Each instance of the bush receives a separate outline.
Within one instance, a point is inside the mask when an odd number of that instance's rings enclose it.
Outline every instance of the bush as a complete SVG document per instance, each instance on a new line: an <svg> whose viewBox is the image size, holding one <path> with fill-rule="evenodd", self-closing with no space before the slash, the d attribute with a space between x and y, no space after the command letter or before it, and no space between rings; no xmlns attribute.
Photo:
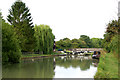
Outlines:
<svg viewBox="0 0 120 80"><path fill-rule="evenodd" d="M108 46L112 53L113 52L118 53L118 35L115 35L112 39L109 45Z"/></svg>
<svg viewBox="0 0 120 80"><path fill-rule="evenodd" d="M7 23L6 24L3 20L2 23L2 61L5 62L11 62L15 63L20 61L21 51L19 44L19 42L16 35L14 30L12 26Z"/></svg>

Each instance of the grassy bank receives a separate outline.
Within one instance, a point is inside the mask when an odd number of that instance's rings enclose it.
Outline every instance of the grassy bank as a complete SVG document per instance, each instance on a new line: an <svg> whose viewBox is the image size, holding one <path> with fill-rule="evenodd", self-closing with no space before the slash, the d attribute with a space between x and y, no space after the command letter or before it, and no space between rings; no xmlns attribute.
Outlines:
<svg viewBox="0 0 120 80"><path fill-rule="evenodd" d="M25 58L34 57L38 57L47 56L58 55L62 53L54 53L52 54L22 54L21 58Z"/></svg>
<svg viewBox="0 0 120 80"><path fill-rule="evenodd" d="M115 57L113 53L105 53L107 54L103 53L100 58L100 60L98 66L97 72L95 76L93 77L97 79L94 80L102 80L99 78L102 78L104 80L116 80L118 77L118 58L116 56Z"/></svg>

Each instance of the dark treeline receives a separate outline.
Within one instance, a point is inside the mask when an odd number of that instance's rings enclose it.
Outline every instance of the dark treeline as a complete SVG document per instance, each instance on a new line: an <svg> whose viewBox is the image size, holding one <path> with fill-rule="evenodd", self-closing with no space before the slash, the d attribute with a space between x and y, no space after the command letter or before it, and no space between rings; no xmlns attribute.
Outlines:
<svg viewBox="0 0 120 80"><path fill-rule="evenodd" d="M104 39L100 38L91 38L90 40L89 36L85 35L81 35L79 39L74 39L70 40L69 38L60 39L60 40L56 42L56 49L65 49L78 48L102 48L103 47L102 44L102 40Z"/></svg>
<svg viewBox="0 0 120 80"><path fill-rule="evenodd" d="M2 61L5 62L11 62L16 63L14 62L19 62L22 54L22 52L36 52L46 54L52 54L53 50L54 38L55 38L52 32L52 29L47 25L35 25L34 27L32 20L31 14L29 9L23 1L17 0L11 7L9 10L9 15L8 13L7 19L9 23L8 23L2 18L2 14L0 11L0 19L2 19Z"/></svg>

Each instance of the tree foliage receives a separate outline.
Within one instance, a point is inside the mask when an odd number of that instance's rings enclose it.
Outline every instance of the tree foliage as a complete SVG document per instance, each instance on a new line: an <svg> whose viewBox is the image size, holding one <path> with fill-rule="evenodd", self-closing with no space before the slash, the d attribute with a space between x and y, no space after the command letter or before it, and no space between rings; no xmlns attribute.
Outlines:
<svg viewBox="0 0 120 80"><path fill-rule="evenodd" d="M92 48L91 43L89 36L85 35L81 35L80 38L80 40L85 41L85 44L86 42L87 46L85 46L90 48L91 46Z"/></svg>
<svg viewBox="0 0 120 80"><path fill-rule="evenodd" d="M72 44L71 40L68 38L63 38L65 39L60 39L60 40L56 42L56 48L59 49L67 49L71 48Z"/></svg>
<svg viewBox="0 0 120 80"><path fill-rule="evenodd" d="M32 28L34 27L33 24L31 14L29 11L31 11L27 8L29 7L26 7L26 4L19 0L17 0L11 7L11 9L9 11L9 15L7 16L7 20L13 25L16 32L20 41L20 45L22 49L22 51L33 51L33 46L34 48L33 44L34 40L34 35L33 37L34 33L34 32Z"/></svg>
<svg viewBox="0 0 120 80"><path fill-rule="evenodd" d="M53 35L52 30L48 25L37 25L39 26L35 25L34 29L35 31L35 35L34 33L35 38L36 46L35 44L36 48L35 46L35 51L42 52L44 53L42 54L51 54L53 52L53 48L55 36Z"/></svg>
<svg viewBox="0 0 120 80"><path fill-rule="evenodd" d="M97 48L102 48L102 39L100 38L93 38L91 39L92 47Z"/></svg>
<svg viewBox="0 0 120 80"><path fill-rule="evenodd" d="M113 20L109 23L108 23L107 27L106 32L104 35L104 40L103 41L104 45L103 43L105 49L109 52L112 52L110 51L117 53L118 53L118 49L120 38L119 40L120 35L119 37L120 33L120 25L119 21L120 19L118 20Z"/></svg>
<svg viewBox="0 0 120 80"><path fill-rule="evenodd" d="M5 62L11 62L16 63L14 62L19 62L21 54L21 50L19 44L19 40L17 38L19 37L17 37L15 32L12 26L7 23L4 22L6 21L2 21L2 61Z"/></svg>
<svg viewBox="0 0 120 80"><path fill-rule="evenodd" d="M100 38L94 38L90 39L89 36L85 35L80 35L82 36L78 39L75 39L75 38L71 40L68 38L61 39L58 41L56 41L56 48L59 49L65 49L78 48L102 48L102 39Z"/></svg>

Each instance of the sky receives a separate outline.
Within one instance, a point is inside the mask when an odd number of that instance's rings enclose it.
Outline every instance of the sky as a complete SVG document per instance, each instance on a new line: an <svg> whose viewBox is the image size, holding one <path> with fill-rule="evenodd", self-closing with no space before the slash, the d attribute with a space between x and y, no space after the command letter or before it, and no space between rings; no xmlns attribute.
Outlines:
<svg viewBox="0 0 120 80"><path fill-rule="evenodd" d="M117 17L118 11L118 1L120 1L120 0L22 0L30 10L31 15L33 19L33 23L38 25L42 24L49 25L52 30L52 31L55 36L55 41L57 41L66 37L71 39L76 38L80 38L80 35L86 35L90 37L91 38L103 38L103 36L105 33L107 25L111 20L115 20L119 17ZM0 8L4 19L6 20L7 16L9 13L9 11L8 11L11 7L11 5L17 0L1 0L0 4Z"/></svg>

